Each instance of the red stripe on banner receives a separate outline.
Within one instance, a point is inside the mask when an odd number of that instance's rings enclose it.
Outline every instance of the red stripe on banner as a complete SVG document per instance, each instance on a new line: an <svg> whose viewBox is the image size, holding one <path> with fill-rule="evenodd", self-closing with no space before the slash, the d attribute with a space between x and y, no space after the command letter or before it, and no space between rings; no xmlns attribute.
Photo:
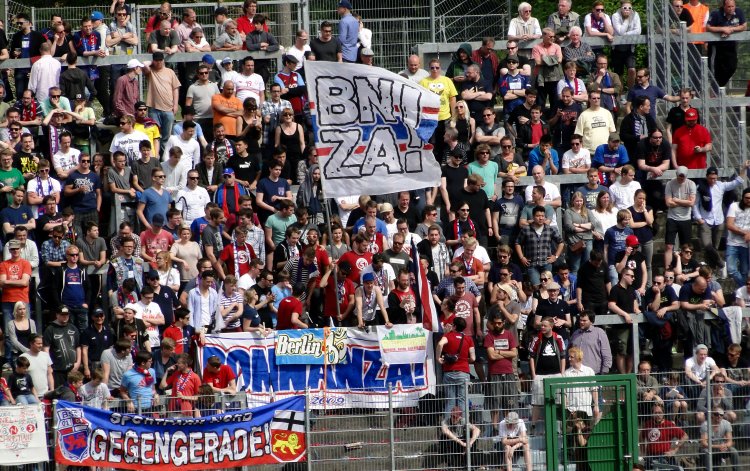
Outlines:
<svg viewBox="0 0 750 471"><path fill-rule="evenodd" d="M366 148L366 146L358 146L354 151L355 154L360 154L365 152Z"/></svg>
<svg viewBox="0 0 750 471"><path fill-rule="evenodd" d="M399 149L402 153L403 152L407 150L407 145L403 143L399 144Z"/></svg>
<svg viewBox="0 0 750 471"><path fill-rule="evenodd" d="M315 102L311 101L307 102L309 103L309 109L311 110L315 109L316 105L315 107Z"/></svg>
<svg viewBox="0 0 750 471"><path fill-rule="evenodd" d="M332 147L317 147L317 152L318 156L322 157L330 155L333 149Z"/></svg>
<svg viewBox="0 0 750 471"><path fill-rule="evenodd" d="M425 107L422 108L422 113L431 114L438 114L439 112L439 108Z"/></svg>
<svg viewBox="0 0 750 471"><path fill-rule="evenodd" d="M393 108L395 112L399 112L400 110L400 109L399 105L394 105Z"/></svg>
<svg viewBox="0 0 750 471"><path fill-rule="evenodd" d="M434 147L432 144L426 143L423 147L424 150L428 151L432 151Z"/></svg>

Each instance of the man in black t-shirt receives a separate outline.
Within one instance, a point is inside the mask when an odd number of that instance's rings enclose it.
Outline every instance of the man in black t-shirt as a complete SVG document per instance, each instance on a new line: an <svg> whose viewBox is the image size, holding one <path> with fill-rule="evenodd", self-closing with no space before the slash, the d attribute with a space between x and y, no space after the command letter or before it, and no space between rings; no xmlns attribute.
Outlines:
<svg viewBox="0 0 750 471"><path fill-rule="evenodd" d="M672 370L671 349L675 335L669 322L679 309L679 303L677 295L671 286L667 286L663 275L655 275L653 279L653 286L646 292L644 314L648 323L645 330L648 339L652 344L652 350L655 366L661 371Z"/></svg>
<svg viewBox="0 0 750 471"><path fill-rule="evenodd" d="M608 299L608 307L611 312L618 315L622 318L624 325L616 326L610 330L610 342L612 346L612 351L615 355L615 363L620 374L632 373L633 363L632 353L633 349L631 334L632 315L640 312L633 285L634 273L633 269L625 268L620 274L619 282L611 289Z"/></svg>
<svg viewBox="0 0 750 471"><path fill-rule="evenodd" d="M597 315L603 315L608 313L606 292L609 293L610 283L603 262L603 258L600 252L593 250L590 254L589 259L579 270L577 274L576 296L579 311L588 310L592 311Z"/></svg>
<svg viewBox="0 0 750 471"><path fill-rule="evenodd" d="M235 171L235 178L237 182L251 190L255 190L261 173L261 160L259 154L252 154L248 153L248 142L246 138L242 137L235 141L235 146L236 152L229 160L227 166L231 168Z"/></svg>
<svg viewBox="0 0 750 471"><path fill-rule="evenodd" d="M320 29L320 38L310 38L310 47L317 61L342 62L342 49L341 44L338 39L333 37L333 25L327 21L322 21Z"/></svg>
<svg viewBox="0 0 750 471"><path fill-rule="evenodd" d="M642 305L643 298L646 294L647 274L647 268L645 258L639 249L639 241L636 235L629 235L626 239L626 250L617 253L615 260L615 266L618 273L621 273L626 267L634 271L634 279L632 285L636 291L636 295L640 305Z"/></svg>

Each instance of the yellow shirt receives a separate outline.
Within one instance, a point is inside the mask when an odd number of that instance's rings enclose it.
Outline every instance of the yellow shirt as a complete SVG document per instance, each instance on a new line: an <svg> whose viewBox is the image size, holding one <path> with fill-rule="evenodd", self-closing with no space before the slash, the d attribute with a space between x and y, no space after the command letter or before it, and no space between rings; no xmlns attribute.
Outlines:
<svg viewBox="0 0 750 471"><path fill-rule="evenodd" d="M420 85L437 94L440 98L440 107L438 115L438 121L449 120L451 116L450 99L459 95L452 80L443 76L441 76L436 79L428 77L420 81Z"/></svg>
<svg viewBox="0 0 750 471"><path fill-rule="evenodd" d="M155 155L156 149L155 143L161 136L159 126L155 125L146 127L141 123L134 123L134 129L143 133L148 137L151 142L152 146L152 154Z"/></svg>

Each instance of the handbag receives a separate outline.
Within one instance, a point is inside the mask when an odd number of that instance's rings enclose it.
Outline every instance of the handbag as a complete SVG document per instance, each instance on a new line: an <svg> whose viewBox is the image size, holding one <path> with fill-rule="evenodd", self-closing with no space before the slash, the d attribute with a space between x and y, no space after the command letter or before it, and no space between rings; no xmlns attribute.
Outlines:
<svg viewBox="0 0 750 471"><path fill-rule="evenodd" d="M569 249L572 253L577 254L582 252L585 246L585 244L583 240L579 239L578 241L574 243L569 246Z"/></svg>
<svg viewBox="0 0 750 471"><path fill-rule="evenodd" d="M459 359L459 355L461 351L462 345L464 341L465 334L462 333L462 336L459 345L458 350L456 354L443 354L442 356L445 364L452 364L456 363Z"/></svg>

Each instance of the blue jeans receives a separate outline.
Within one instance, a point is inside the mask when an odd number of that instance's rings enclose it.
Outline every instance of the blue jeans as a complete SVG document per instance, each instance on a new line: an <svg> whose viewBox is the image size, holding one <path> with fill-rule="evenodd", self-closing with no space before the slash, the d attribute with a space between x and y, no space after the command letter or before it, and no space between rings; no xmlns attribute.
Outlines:
<svg viewBox="0 0 750 471"><path fill-rule="evenodd" d="M468 373L457 371L449 371L443 373L443 382L445 398L445 417L449 419L452 408L457 405L463 411L465 410L466 402L466 398L464 392L464 383L469 381L470 377Z"/></svg>
<svg viewBox="0 0 750 471"><path fill-rule="evenodd" d="M39 400L32 394L28 394L24 395L18 395L15 399L17 404L20 405L38 404Z"/></svg>
<svg viewBox="0 0 750 471"><path fill-rule="evenodd" d="M568 266L572 274L576 274L580 267L582 263L586 263L589 259L590 253L593 245L592 240L584 240L584 246L582 251L578 253L574 253L568 250L567 257Z"/></svg>
<svg viewBox="0 0 750 471"><path fill-rule="evenodd" d="M23 92L27 89L30 73L30 69L15 69L14 76L15 83L16 97L20 100Z"/></svg>
<svg viewBox="0 0 750 471"><path fill-rule="evenodd" d="M149 108L149 117L157 122L159 126L161 134L160 143L160 150L163 149L167 141L171 135L172 128L175 120L174 117L174 113L170 111L165 111Z"/></svg>
<svg viewBox="0 0 750 471"><path fill-rule="evenodd" d="M527 268L527 275L532 285L539 285L541 282L540 278L541 272L548 271L552 271L552 264L548 263L548 264L541 265L531 266Z"/></svg>
<svg viewBox="0 0 750 471"><path fill-rule="evenodd" d="M89 317L88 308L82 307L69 307L71 314L71 321L82 334L88 326L89 322Z"/></svg>
<svg viewBox="0 0 750 471"><path fill-rule="evenodd" d="M750 261L748 260L749 252L747 245L743 247L727 245L725 253L726 261L727 273L735 282L737 286L744 286L748 273Z"/></svg>

